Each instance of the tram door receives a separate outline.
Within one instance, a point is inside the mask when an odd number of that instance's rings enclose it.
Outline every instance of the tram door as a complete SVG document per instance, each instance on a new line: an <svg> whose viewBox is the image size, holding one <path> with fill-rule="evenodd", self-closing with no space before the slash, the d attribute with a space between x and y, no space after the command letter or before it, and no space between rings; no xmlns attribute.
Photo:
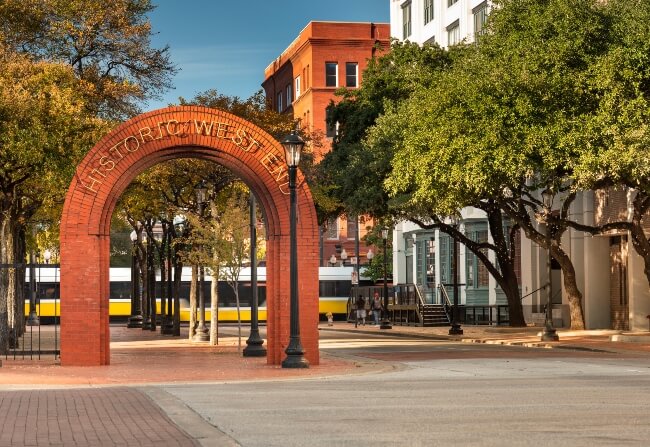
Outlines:
<svg viewBox="0 0 650 447"><path fill-rule="evenodd" d="M629 311L627 269L627 236L615 236L610 238L610 308L612 329L619 330L629 330Z"/></svg>

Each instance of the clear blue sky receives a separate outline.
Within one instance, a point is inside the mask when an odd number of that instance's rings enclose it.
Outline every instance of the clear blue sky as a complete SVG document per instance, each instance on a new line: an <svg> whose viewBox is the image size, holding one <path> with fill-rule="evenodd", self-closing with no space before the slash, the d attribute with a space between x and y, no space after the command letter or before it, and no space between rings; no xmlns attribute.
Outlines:
<svg viewBox="0 0 650 447"><path fill-rule="evenodd" d="M150 16L155 35L152 40L153 47L169 45L173 62L180 70L173 80L175 89L167 92L161 101L151 101L144 110L150 110L176 103L179 96L190 99L198 93L213 88L224 94L247 98L261 88L264 70L293 40L310 21L389 22L389 0L171 0L153 0L157 7Z"/></svg>

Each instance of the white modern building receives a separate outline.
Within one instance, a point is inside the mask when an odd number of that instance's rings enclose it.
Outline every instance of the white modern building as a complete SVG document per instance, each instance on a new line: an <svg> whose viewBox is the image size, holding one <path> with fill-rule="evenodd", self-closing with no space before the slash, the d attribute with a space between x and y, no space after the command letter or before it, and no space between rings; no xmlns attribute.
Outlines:
<svg viewBox="0 0 650 447"><path fill-rule="evenodd" d="M561 244L570 255L576 270L578 286L583 294L583 305L586 327L590 329L617 329L639 331L647 331L650 323L650 288L643 272L643 260L635 252L626 233L615 233L593 237L580 232L568 231ZM491 5L485 0L390 0L391 37L422 44L435 42L444 47L463 41L472 43L481 34ZM427 302L437 303L441 301L439 285L443 284L451 297L453 253L452 239L440 231L423 229L409 222L397 224L393 233L393 284L416 284ZM521 232L518 242L520 287L526 322L542 324L544 320L544 307L548 299L545 287L548 282L546 251L529 240ZM460 303L470 308L493 308L506 304L505 296L487 270L472 253L461 245L459 249L459 263ZM577 198L571 208L571 216L579 222L586 224L600 223L629 214L631 205L630 193L623 191L585 193ZM568 306L563 288L561 270L554 261L552 268L553 323L557 327L567 327L570 323ZM460 230L474 241L490 240L486 215L480 210L470 207L461 210Z"/></svg>
<svg viewBox="0 0 650 447"><path fill-rule="evenodd" d="M488 0L390 0L390 11L391 36L397 39L420 43L436 43L443 47L459 43L464 39L469 42L474 41L477 35L481 34L489 9Z"/></svg>

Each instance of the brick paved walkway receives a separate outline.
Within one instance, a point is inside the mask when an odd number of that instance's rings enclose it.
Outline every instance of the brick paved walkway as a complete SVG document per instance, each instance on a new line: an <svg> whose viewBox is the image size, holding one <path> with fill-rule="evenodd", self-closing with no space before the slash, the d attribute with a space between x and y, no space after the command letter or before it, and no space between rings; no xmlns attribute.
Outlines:
<svg viewBox="0 0 650 447"><path fill-rule="evenodd" d="M376 363L333 357L323 353L321 365L306 369L288 370L266 364L265 358L247 358L238 353L233 329L226 329L218 347L189 342L186 337L176 338L116 325L111 327L111 365L99 367L61 367L52 356L37 360L16 360L3 358L0 375L0 446L100 446L113 445L136 446L188 446L197 445L193 439L210 440L217 446L234 445L228 437L167 395L146 384L216 381L285 379L303 377L317 377L368 372L380 368ZM560 331L560 342L548 344L538 342L540 328L495 328L466 326L463 341L574 349L615 351L647 356L650 351L650 343L623 343L610 341L611 331ZM391 331L368 326L356 329L349 323L336 323L333 327L322 323L321 330L329 331L379 333L393 336L422 337L440 340L460 338L448 336L448 328L394 327ZM191 420L191 436L180 430L175 423L177 419L184 422ZM44 326L41 330L44 342L49 343L54 339ZM395 355L389 358L373 357L378 359L395 360ZM132 385L145 386L139 389Z"/></svg>
<svg viewBox="0 0 650 447"><path fill-rule="evenodd" d="M0 392L0 446L81 446L194 446L199 445L169 420L167 416L143 393L134 388L114 387L99 389L95 388L48 390L14 391Z"/></svg>
<svg viewBox="0 0 650 447"><path fill-rule="evenodd" d="M276 365L268 365L264 357L243 357L237 350L237 339L226 332L234 333L235 329L223 329L224 335L217 346L208 346L207 342L195 343L188 340L184 329L183 337L161 336L158 332L144 331L140 329L128 329L122 325L113 325L111 329L111 364L107 366L87 367L61 366L52 354L44 356L39 360L21 359L13 360L11 355L6 359L3 355L0 371L0 387L48 387L60 385L109 385L213 381L218 380L251 380L325 376L355 372L360 369L352 362L330 357L320 365L305 369L284 369ZM52 341L46 333L48 327L42 327L43 347ZM244 331L243 347L248 333Z"/></svg>

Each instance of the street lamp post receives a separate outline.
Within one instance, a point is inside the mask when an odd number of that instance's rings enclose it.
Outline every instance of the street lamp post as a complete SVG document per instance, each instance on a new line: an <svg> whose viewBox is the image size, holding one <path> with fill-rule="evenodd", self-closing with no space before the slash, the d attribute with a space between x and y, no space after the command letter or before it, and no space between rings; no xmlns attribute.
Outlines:
<svg viewBox="0 0 650 447"><path fill-rule="evenodd" d="M172 225L168 225L165 234L165 239L164 260L160 263L164 262L166 266L165 270L166 274L166 286L167 290L166 297L166 314L164 317L163 323L161 327L161 334L169 335L173 335L174 331L173 304L173 279L172 256L172 230L173 220Z"/></svg>
<svg viewBox="0 0 650 447"><path fill-rule="evenodd" d="M300 338L299 304L298 297L298 276L297 253L297 232L296 223L297 215L296 192L296 183L297 169L300 159L301 151L304 145L304 141L294 131L284 138L281 143L285 150L286 161L288 166L290 198L290 340L285 352L287 356L282 363L282 368L309 368L309 363L304 357L304 352Z"/></svg>
<svg viewBox="0 0 650 447"><path fill-rule="evenodd" d="M180 302L179 289L182 272L182 266L180 262L179 252L179 248L174 248L174 285L173 289L174 297L173 324L173 336L180 336ZM181 215L178 215L174 217L173 223L175 228L176 237L185 237L186 221L185 216Z"/></svg>
<svg viewBox="0 0 650 447"><path fill-rule="evenodd" d="M204 273L203 266L199 266L199 322L194 336L192 341L209 341L209 332L205 324L205 303L204 282ZM195 191L198 208L199 216L203 217L204 208L207 198L207 188L203 179L195 188Z"/></svg>
<svg viewBox="0 0 650 447"><path fill-rule="evenodd" d="M448 334L451 335L463 335L463 330L461 327L459 315L459 281L458 274L459 276L458 259L458 245L456 239L452 237L453 249L453 264L452 269L453 273L453 301L452 324ZM455 229L457 229L459 224L459 220L457 216L453 215L450 218L450 225Z"/></svg>
<svg viewBox="0 0 650 447"><path fill-rule="evenodd" d="M30 285L29 308L29 313L28 318L26 324L29 326L40 326L40 319L36 311L36 293L37 287L36 283L35 256L33 249L30 252Z"/></svg>
<svg viewBox="0 0 650 447"><path fill-rule="evenodd" d="M371 250L373 249L368 249L366 256L366 257L370 263L374 257L375 256L373 251Z"/></svg>
<svg viewBox="0 0 650 447"><path fill-rule="evenodd" d="M143 323L143 319L140 306L140 296L139 277L137 255L136 255L138 235L135 230L130 233L130 239L132 243L131 270L131 315L128 320L127 327L130 328L141 328Z"/></svg>
<svg viewBox="0 0 650 447"><path fill-rule="evenodd" d="M387 228L382 228L383 250L383 302L384 300L383 309L383 318L379 329L393 329L389 318L388 307L388 297L387 274L387 267L388 259L387 244L389 229Z"/></svg>
<svg viewBox="0 0 650 447"><path fill-rule="evenodd" d="M343 248L340 254L341 262L341 266L345 266L345 261L347 260L348 256L347 252L346 252L345 248Z"/></svg>
<svg viewBox="0 0 650 447"><path fill-rule="evenodd" d="M243 356L248 357L256 357L265 356L267 351L263 344L263 340L260 336L258 322L258 296L257 273L257 258L256 254L257 246L256 221L257 223L256 208L256 200L252 191L250 194L250 238L251 242L250 249L251 289L251 324L250 335L246 342L247 346L243 350Z"/></svg>
<svg viewBox="0 0 650 447"><path fill-rule="evenodd" d="M554 194L548 187L541 192L545 212L545 234L547 245L547 273L548 277L547 290L547 302L545 316L545 326L541 336L541 341L559 341L559 338L553 325L552 318L552 262L551 245L552 241L551 234L551 212Z"/></svg>

